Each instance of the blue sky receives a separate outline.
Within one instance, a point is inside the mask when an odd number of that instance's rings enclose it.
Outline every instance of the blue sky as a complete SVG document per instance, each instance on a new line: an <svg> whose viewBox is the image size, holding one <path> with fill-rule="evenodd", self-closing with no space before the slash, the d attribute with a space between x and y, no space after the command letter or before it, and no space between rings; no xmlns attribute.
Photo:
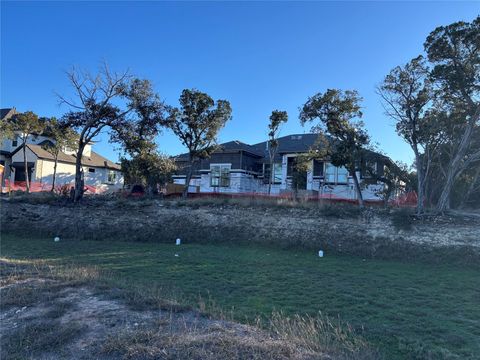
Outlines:
<svg viewBox="0 0 480 360"><path fill-rule="evenodd" d="M287 110L290 120L282 129L282 135L307 132L309 127L303 128L298 121L298 109L309 96L328 88L357 89L364 98L364 120L369 133L382 150L394 159L410 163L412 159L410 148L396 135L393 122L385 116L379 97L374 88L392 68L406 62L422 52L424 39L435 27L461 20L470 21L480 13L479 2L157 2L11 2L1 1L1 107L15 107L21 111L31 110L43 116L60 116L68 109L59 106L55 93L72 94L63 72L73 64L95 72L102 60L106 60L112 69L120 71L128 68L134 74L151 80L160 96L169 104L176 105L182 89L195 87L218 99L230 100L234 117L220 133L219 141L240 140L251 144L266 139L268 118L273 109ZM168 154L178 154L184 149L172 133L166 132L157 139L160 149ZM103 134L95 146L97 151L115 161L119 154L108 142L108 134Z"/></svg>

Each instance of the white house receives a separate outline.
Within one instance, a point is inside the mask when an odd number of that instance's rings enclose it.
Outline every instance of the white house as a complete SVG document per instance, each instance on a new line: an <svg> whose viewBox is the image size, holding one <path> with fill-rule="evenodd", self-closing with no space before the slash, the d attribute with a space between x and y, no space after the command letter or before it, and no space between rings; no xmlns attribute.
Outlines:
<svg viewBox="0 0 480 360"><path fill-rule="evenodd" d="M311 197L354 200L358 199L358 195L355 189L353 178L345 167L335 167L328 159L320 160L310 160L307 171L300 172L296 171L296 160L299 155L307 153L317 144L318 134L295 134L279 138L277 151L274 160L273 171L270 171L268 151L268 141L252 145L237 141L231 141L220 145L218 149L208 158L196 162L193 167L193 176L190 182L190 192L243 194L268 194L268 179L272 177L272 182L271 195L292 194L294 182L296 189ZM372 178L371 174L375 173L377 178L382 177L386 168L396 165L387 157L369 150L361 160L357 176L361 184L363 200L377 201L381 200L382 183ZM188 154L181 154L175 158L178 169L173 178L175 183L184 185L188 164Z"/></svg>
<svg viewBox="0 0 480 360"><path fill-rule="evenodd" d="M123 176L119 165L105 158L92 150L92 145L88 144L85 148L82 160L82 167L84 175L84 183L88 190L95 193L101 193L119 190L123 187ZM50 139L41 135L28 137L26 147L27 167L32 191L50 190L52 185L55 159L53 155L42 147L48 142L54 142ZM4 165L4 176L2 183L4 191L7 184L12 188L23 187L25 180L25 169L23 151L19 140L15 139L4 139L0 145L0 165ZM55 186L74 185L76 157L74 151L65 148L58 156L55 182ZM2 120L17 113L14 109L1 109Z"/></svg>

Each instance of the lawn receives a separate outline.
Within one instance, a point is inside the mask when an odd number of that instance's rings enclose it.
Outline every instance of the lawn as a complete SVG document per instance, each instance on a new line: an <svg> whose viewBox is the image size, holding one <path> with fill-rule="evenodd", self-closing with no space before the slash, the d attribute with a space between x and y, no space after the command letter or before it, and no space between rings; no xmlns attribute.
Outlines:
<svg viewBox="0 0 480 360"><path fill-rule="evenodd" d="M417 358L440 358L480 359L480 271L448 265L441 266L415 264L326 255L323 259L310 252L246 246L207 245L140 243L112 241L61 241L56 243L51 239L27 239L3 235L1 241L1 256L9 258L33 258L59 264L74 262L87 265L95 265L122 277L147 286L154 284L177 290L189 304L198 304L199 297L212 300L224 310L233 312L238 320L252 321L257 315L268 316L274 309L289 314L315 314L320 311L349 322L390 359Z"/></svg>

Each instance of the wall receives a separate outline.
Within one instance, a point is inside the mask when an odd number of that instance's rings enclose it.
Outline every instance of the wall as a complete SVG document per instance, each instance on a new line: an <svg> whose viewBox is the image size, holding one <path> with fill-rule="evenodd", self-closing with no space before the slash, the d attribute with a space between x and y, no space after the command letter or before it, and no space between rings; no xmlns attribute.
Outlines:
<svg viewBox="0 0 480 360"><path fill-rule="evenodd" d="M198 176L191 179L190 186L200 186L200 192L211 193L215 192L220 193L257 193L268 194L268 184L265 184L262 179L245 172L230 172L230 187L210 187L210 173L203 172ZM357 195L352 177L348 177L348 184L334 184L322 185L323 177L313 177L313 162L312 160L309 172L307 170L307 177L306 190L317 192L318 196L328 198L334 198L349 199L353 200L357 199ZM272 184L271 194L276 195L290 191L292 186L292 182L291 178L287 176L288 158L296 157L299 154L284 154L282 157L282 180L281 184ZM382 199L376 194L383 188L383 184L367 185L362 190L363 200L370 200L379 201ZM185 184L185 177L176 177L173 183L180 184ZM356 173L361 185L363 181L360 177L360 173ZM209 163L215 163L213 160Z"/></svg>
<svg viewBox="0 0 480 360"><path fill-rule="evenodd" d="M121 172L116 169L116 182L109 184L107 182L109 169L96 167L94 173L88 172L89 167L83 167L84 173L85 185L94 186L101 192L114 191L123 188L123 176ZM54 161L43 159L38 159L36 155L29 149L27 147L27 161L35 163L31 181L50 185L52 184L54 168ZM75 164L69 163L57 162L56 181L56 185L73 184L75 179ZM23 151L18 151L12 158L12 162L23 162ZM11 174L10 181L14 181L14 173Z"/></svg>

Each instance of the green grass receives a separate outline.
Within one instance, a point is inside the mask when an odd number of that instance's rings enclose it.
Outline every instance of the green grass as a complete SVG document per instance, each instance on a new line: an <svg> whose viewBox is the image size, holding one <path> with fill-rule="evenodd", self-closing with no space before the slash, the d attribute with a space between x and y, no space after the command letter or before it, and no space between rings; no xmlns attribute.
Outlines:
<svg viewBox="0 0 480 360"><path fill-rule="evenodd" d="M183 245L123 242L115 241L61 241L55 244L52 239L25 239L3 235L1 245L1 257L42 259L54 264L67 264L73 261L81 265L93 265L109 271L123 279L148 286L156 285L177 290L189 304L198 304L199 297L212 300L219 307L234 314L239 321L251 321L258 315L269 316L274 310L290 314L315 314L319 312L347 321L362 332L366 339L385 353L388 359L423 358L441 359L445 358L472 359L480 357L480 270L451 266L426 265L335 256L318 257L312 252L256 247L217 245Z"/></svg>

